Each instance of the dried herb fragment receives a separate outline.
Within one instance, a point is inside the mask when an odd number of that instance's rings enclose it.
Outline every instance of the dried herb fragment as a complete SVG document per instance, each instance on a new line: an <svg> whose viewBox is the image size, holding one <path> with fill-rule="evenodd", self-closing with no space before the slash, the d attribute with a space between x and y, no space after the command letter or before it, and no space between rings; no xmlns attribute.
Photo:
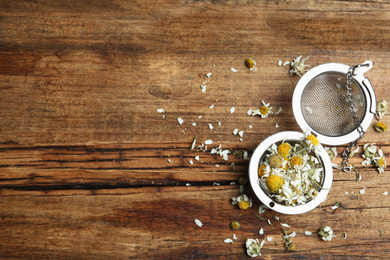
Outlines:
<svg viewBox="0 0 390 260"><path fill-rule="evenodd" d="M266 220L266 218L263 218L259 216L256 214L255 215L255 216L262 220Z"/></svg>
<svg viewBox="0 0 390 260"><path fill-rule="evenodd" d="M289 236L288 235L284 227L283 227L284 239L286 240L285 245L286 250L293 250L295 249L295 245L293 244L292 243Z"/></svg>
<svg viewBox="0 0 390 260"><path fill-rule="evenodd" d="M195 136L192 143L190 147L190 153L195 147L197 136Z"/></svg>
<svg viewBox="0 0 390 260"><path fill-rule="evenodd" d="M231 167L233 171L234 173L235 171L235 163L233 162L231 163Z"/></svg>
<svg viewBox="0 0 390 260"><path fill-rule="evenodd" d="M335 237L337 236L333 234L333 229L332 231L331 227L327 226L326 227L322 227L317 234L325 241L330 241Z"/></svg>
<svg viewBox="0 0 390 260"><path fill-rule="evenodd" d="M376 131L380 132L384 132L387 131L387 127L388 128L386 124L382 122L378 122L376 123L375 123L374 127Z"/></svg>
<svg viewBox="0 0 390 260"><path fill-rule="evenodd" d="M235 221L231 222L231 225L230 225L233 230L236 230L240 228L240 226L239 222Z"/></svg>
<svg viewBox="0 0 390 260"><path fill-rule="evenodd" d="M361 174L359 173L354 165L352 165L352 167L356 174L356 182L359 182L361 179Z"/></svg>
<svg viewBox="0 0 390 260"><path fill-rule="evenodd" d="M253 68L256 64L255 60L252 58L248 58L250 59L246 59L245 63L248 68Z"/></svg>

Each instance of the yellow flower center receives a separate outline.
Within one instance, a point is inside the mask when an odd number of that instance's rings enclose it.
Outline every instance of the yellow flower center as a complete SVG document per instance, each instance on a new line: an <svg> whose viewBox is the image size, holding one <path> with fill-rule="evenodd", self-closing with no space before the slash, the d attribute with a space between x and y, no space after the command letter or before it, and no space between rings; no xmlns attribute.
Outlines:
<svg viewBox="0 0 390 260"><path fill-rule="evenodd" d="M286 158L289 154L291 149L291 145L288 143L283 143L279 145L277 151L278 149L278 153L282 156Z"/></svg>
<svg viewBox="0 0 390 260"><path fill-rule="evenodd" d="M269 111L269 108L266 106L262 106L260 109L260 113L263 115L267 115Z"/></svg>
<svg viewBox="0 0 390 260"><path fill-rule="evenodd" d="M238 206L240 209L247 210L245 209L249 208L250 205L249 202L245 201L242 201L238 202Z"/></svg>
<svg viewBox="0 0 390 260"><path fill-rule="evenodd" d="M385 165L385 161L383 157L381 157L381 158L378 162L378 166L381 167L383 167Z"/></svg>
<svg viewBox="0 0 390 260"><path fill-rule="evenodd" d="M383 132L387 131L387 127L388 129L387 125L382 122L377 122L376 124L375 122L374 128L379 132Z"/></svg>
<svg viewBox="0 0 390 260"><path fill-rule="evenodd" d="M280 176L276 175L270 175L267 179L266 184L270 191L275 193L279 191L284 183L284 181Z"/></svg>
<svg viewBox="0 0 390 260"><path fill-rule="evenodd" d="M235 230L239 229L240 225L239 222L235 221L234 221L232 222L231 223L231 227L234 231Z"/></svg>
<svg viewBox="0 0 390 260"><path fill-rule="evenodd" d="M300 156L294 156L291 160L291 166L294 167L296 165L301 166L299 165L303 165L303 158Z"/></svg>
<svg viewBox="0 0 390 260"><path fill-rule="evenodd" d="M319 144L319 140L313 135L309 135L308 137L307 135L307 139L313 144L317 146Z"/></svg>
<svg viewBox="0 0 390 260"><path fill-rule="evenodd" d="M259 177L263 177L266 173L265 171L266 167L266 165L264 164L260 166L258 170L258 173Z"/></svg>

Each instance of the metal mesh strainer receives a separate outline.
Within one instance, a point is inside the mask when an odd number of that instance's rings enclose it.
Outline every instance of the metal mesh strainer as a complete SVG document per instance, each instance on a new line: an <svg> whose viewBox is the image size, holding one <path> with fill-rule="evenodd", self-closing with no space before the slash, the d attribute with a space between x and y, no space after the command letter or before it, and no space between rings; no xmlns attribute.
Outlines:
<svg viewBox="0 0 390 260"><path fill-rule="evenodd" d="M358 139L361 132L367 130L374 116L376 103L374 91L368 79L363 76L365 72L372 68L373 64L370 60L353 69L349 94L347 86L347 75L351 67L347 65L336 63L331 63L320 65L308 71L299 81L294 91L293 98L293 110L295 119L302 130L309 130L317 135L318 140L322 143L328 145L335 145L346 144ZM354 112L356 113L358 123L362 126L360 132L354 119ZM351 97L354 109L352 112L351 108L351 103L348 98Z"/></svg>
<svg viewBox="0 0 390 260"><path fill-rule="evenodd" d="M305 120L313 129L315 131L327 136L341 136L349 133L356 128L353 118L353 114L350 108L350 104L348 100L348 95L346 86L347 82L347 79L345 74L334 72L327 72L315 76L306 86L302 94L301 109ZM365 114L366 101L364 93L360 87L357 87L358 83L353 80L352 89L353 102L356 108L356 113L360 122Z"/></svg>

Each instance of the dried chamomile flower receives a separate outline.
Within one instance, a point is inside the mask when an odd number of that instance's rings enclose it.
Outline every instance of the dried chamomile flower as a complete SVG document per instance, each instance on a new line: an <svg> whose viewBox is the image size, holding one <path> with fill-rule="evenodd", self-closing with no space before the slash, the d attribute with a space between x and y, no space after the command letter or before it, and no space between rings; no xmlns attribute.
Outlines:
<svg viewBox="0 0 390 260"><path fill-rule="evenodd" d="M281 168L283 165L283 161L284 163L283 157L279 154L272 154L271 156L270 154L269 161L269 165L274 168Z"/></svg>
<svg viewBox="0 0 390 260"><path fill-rule="evenodd" d="M377 103L377 115L379 119L382 119L384 116L387 110L388 105L386 100L382 100Z"/></svg>
<svg viewBox="0 0 390 260"><path fill-rule="evenodd" d="M387 127L388 128L386 124L382 122L378 122L374 124L374 126L375 130L379 132L383 132L387 131Z"/></svg>
<svg viewBox="0 0 390 260"><path fill-rule="evenodd" d="M301 60L302 56L299 56L294 59L290 66L290 74L296 74L300 76L303 76L300 74L302 74L306 71L307 71L306 67L310 67L310 65L306 65L304 62L310 57L305 58Z"/></svg>
<svg viewBox="0 0 390 260"><path fill-rule="evenodd" d="M304 160L302 156L300 155L296 155L291 158L290 163L291 167L295 169L302 169L304 166Z"/></svg>
<svg viewBox="0 0 390 260"><path fill-rule="evenodd" d="M291 251L295 249L295 245L291 243L287 243L289 244L286 244L286 250L287 250Z"/></svg>
<svg viewBox="0 0 390 260"><path fill-rule="evenodd" d="M265 165L267 164L263 164L259 167L258 172L259 177L262 177L270 172L270 170L269 166Z"/></svg>
<svg viewBox="0 0 390 260"><path fill-rule="evenodd" d="M240 226L239 222L235 221L233 221L233 223L232 221L230 225L233 230L236 230L240 228Z"/></svg>
<svg viewBox="0 0 390 260"><path fill-rule="evenodd" d="M305 141L309 148L309 152L314 149L314 150L316 153L318 152L317 147L319 145L319 141L315 135L311 134L311 131L309 129L304 132L305 137Z"/></svg>
<svg viewBox="0 0 390 260"><path fill-rule="evenodd" d="M254 58L249 58L247 59L246 59L245 63L248 68L252 70L256 69L255 68L256 62Z"/></svg>
<svg viewBox="0 0 390 260"><path fill-rule="evenodd" d="M267 178L266 183L268 188L271 192L276 193L281 189L284 183L284 182L283 178L277 175L271 175Z"/></svg>
<svg viewBox="0 0 390 260"><path fill-rule="evenodd" d="M261 255L260 251L265 242L266 241L262 241L261 244L258 239L247 239L245 243L247 251L247 253L250 257L254 257L261 256Z"/></svg>
<svg viewBox="0 0 390 260"><path fill-rule="evenodd" d="M269 116L271 114L273 114L272 109L274 107L270 106L270 103L265 103L262 99L262 105L259 109L251 111L252 112L252 116L260 115L262 117L260 118L265 118Z"/></svg>
<svg viewBox="0 0 390 260"><path fill-rule="evenodd" d="M378 152L377 156L374 156L373 159L377 168L378 168L379 173L383 173L385 168L387 167L387 166L384 153L383 153L382 149L379 149Z"/></svg>
<svg viewBox="0 0 390 260"><path fill-rule="evenodd" d="M336 147L331 147L333 148L327 147L325 147L325 149L330 159L331 160L335 159L338 155Z"/></svg>
<svg viewBox="0 0 390 260"><path fill-rule="evenodd" d="M245 194L243 194L238 197L233 197L231 198L233 206L234 205L238 205L239 208L243 210L245 210L252 206L252 199L248 198Z"/></svg>
<svg viewBox="0 0 390 260"><path fill-rule="evenodd" d="M335 237L337 236L333 234L333 229L332 231L331 227L327 226L326 227L322 227L317 234L325 241L330 241Z"/></svg>
<svg viewBox="0 0 390 260"><path fill-rule="evenodd" d="M285 142L281 144L280 144L277 149L278 153L282 156L286 158L289 156L291 149L292 148L290 144L286 142Z"/></svg>

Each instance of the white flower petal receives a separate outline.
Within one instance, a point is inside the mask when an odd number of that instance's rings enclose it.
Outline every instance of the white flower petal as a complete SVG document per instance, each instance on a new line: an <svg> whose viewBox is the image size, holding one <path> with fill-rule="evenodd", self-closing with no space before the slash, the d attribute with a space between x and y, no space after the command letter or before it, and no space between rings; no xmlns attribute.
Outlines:
<svg viewBox="0 0 390 260"><path fill-rule="evenodd" d="M209 139L210 140L206 140L205 143L207 145L209 145L213 143L213 141Z"/></svg>
<svg viewBox="0 0 390 260"><path fill-rule="evenodd" d="M224 243L233 243L233 240L229 238L227 239L226 240L225 238Z"/></svg>
<svg viewBox="0 0 390 260"><path fill-rule="evenodd" d="M197 225L200 227L204 226L203 225L203 224L199 219L195 219L196 226Z"/></svg>
<svg viewBox="0 0 390 260"><path fill-rule="evenodd" d="M183 124L184 120L180 117L178 117L177 120L180 125Z"/></svg>

